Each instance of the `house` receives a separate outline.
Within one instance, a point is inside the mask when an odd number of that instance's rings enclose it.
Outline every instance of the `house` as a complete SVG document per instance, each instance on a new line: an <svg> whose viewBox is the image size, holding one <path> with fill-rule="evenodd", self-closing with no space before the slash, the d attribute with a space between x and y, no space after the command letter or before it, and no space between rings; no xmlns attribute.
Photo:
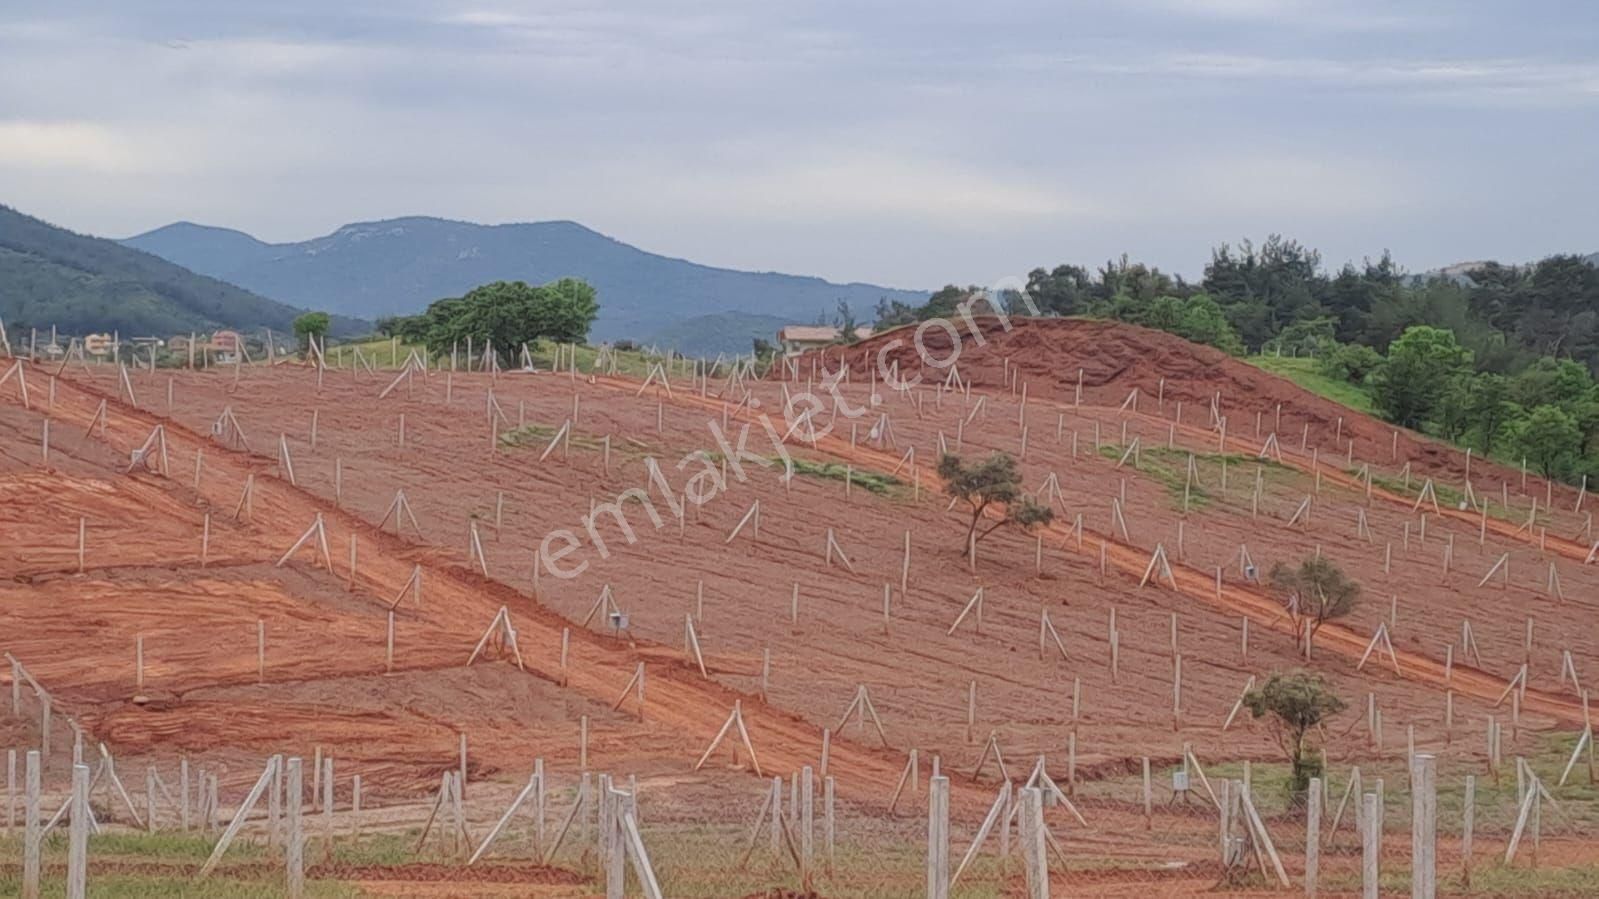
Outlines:
<svg viewBox="0 0 1599 899"><path fill-rule="evenodd" d="M777 336L778 343L785 356L797 355L808 350L820 348L840 342L842 329L838 327L823 325L788 325L778 331ZM873 332L873 327L866 325L855 327L852 340L861 340L871 336Z"/></svg>

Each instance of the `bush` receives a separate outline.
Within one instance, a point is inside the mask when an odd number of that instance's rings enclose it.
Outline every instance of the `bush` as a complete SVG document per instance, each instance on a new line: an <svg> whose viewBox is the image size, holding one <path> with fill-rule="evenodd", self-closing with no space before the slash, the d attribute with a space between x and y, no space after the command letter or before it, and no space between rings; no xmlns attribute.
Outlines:
<svg viewBox="0 0 1599 899"><path fill-rule="evenodd" d="M1362 344L1336 344L1329 347L1319 358L1318 367L1326 377L1361 385L1370 374L1378 369L1384 361L1382 355L1372 347Z"/></svg>

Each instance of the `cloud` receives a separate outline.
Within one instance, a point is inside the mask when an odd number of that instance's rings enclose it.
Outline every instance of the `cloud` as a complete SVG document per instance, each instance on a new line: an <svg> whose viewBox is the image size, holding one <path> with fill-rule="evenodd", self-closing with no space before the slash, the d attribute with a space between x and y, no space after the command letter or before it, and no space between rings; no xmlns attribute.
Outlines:
<svg viewBox="0 0 1599 899"><path fill-rule="evenodd" d="M1267 152L1194 159L1183 169L1182 176L1160 192L1171 209L1200 217L1210 214L1252 216L1264 221L1344 218L1384 214L1398 210L1419 199L1406 186L1414 181L1394 162L1378 162L1341 153L1319 154Z"/></svg>
<svg viewBox="0 0 1599 899"><path fill-rule="evenodd" d="M1429 20L1416 14L1394 14L1389 7L1376 7L1363 3L1344 0L1136 0L1160 12L1194 18L1206 18L1232 22L1270 25L1284 28L1347 32L1404 30L1422 27Z"/></svg>
<svg viewBox="0 0 1599 899"><path fill-rule="evenodd" d="M722 166L669 178L657 188L673 202L691 202L701 210L755 220L788 217L814 221L855 218L919 222L960 229L990 228L995 219L1044 219L1091 212L1085 204L1046 184L941 159L925 158L910 154L820 152L791 156L779 162L754 162L746 168L730 170Z"/></svg>
<svg viewBox="0 0 1599 899"><path fill-rule="evenodd" d="M54 121L0 120L0 167L12 169L82 170L100 173L133 174L150 171L153 157L140 141L101 124L84 121Z"/></svg>

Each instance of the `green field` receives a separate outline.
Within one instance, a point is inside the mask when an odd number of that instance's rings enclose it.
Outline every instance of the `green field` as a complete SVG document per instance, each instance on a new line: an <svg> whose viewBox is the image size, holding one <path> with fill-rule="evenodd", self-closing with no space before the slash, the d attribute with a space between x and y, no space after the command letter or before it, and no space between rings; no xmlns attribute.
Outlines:
<svg viewBox="0 0 1599 899"><path fill-rule="evenodd" d="M1365 413L1374 413L1374 406L1370 395L1364 387L1325 376L1320 372L1317 360L1305 357L1254 356L1244 359L1250 364L1267 372L1281 376L1318 395Z"/></svg>

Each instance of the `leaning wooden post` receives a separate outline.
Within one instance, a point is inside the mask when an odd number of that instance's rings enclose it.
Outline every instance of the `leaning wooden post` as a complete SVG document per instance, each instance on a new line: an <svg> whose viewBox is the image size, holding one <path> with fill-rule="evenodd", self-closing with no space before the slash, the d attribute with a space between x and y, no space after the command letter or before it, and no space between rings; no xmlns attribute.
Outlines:
<svg viewBox="0 0 1599 899"><path fill-rule="evenodd" d="M1416 754L1412 761L1411 771L1412 815L1412 899L1434 899L1436 892L1436 812L1435 757L1429 754Z"/></svg>
<svg viewBox="0 0 1599 899"><path fill-rule="evenodd" d="M948 899L949 893L949 779L944 776L937 776L930 779L929 791L927 874L927 899Z"/></svg>
<svg viewBox="0 0 1599 899"><path fill-rule="evenodd" d="M1470 888L1471 880L1475 808L1475 775L1466 775L1462 804L1462 831L1461 835L1462 881L1464 886Z"/></svg>

